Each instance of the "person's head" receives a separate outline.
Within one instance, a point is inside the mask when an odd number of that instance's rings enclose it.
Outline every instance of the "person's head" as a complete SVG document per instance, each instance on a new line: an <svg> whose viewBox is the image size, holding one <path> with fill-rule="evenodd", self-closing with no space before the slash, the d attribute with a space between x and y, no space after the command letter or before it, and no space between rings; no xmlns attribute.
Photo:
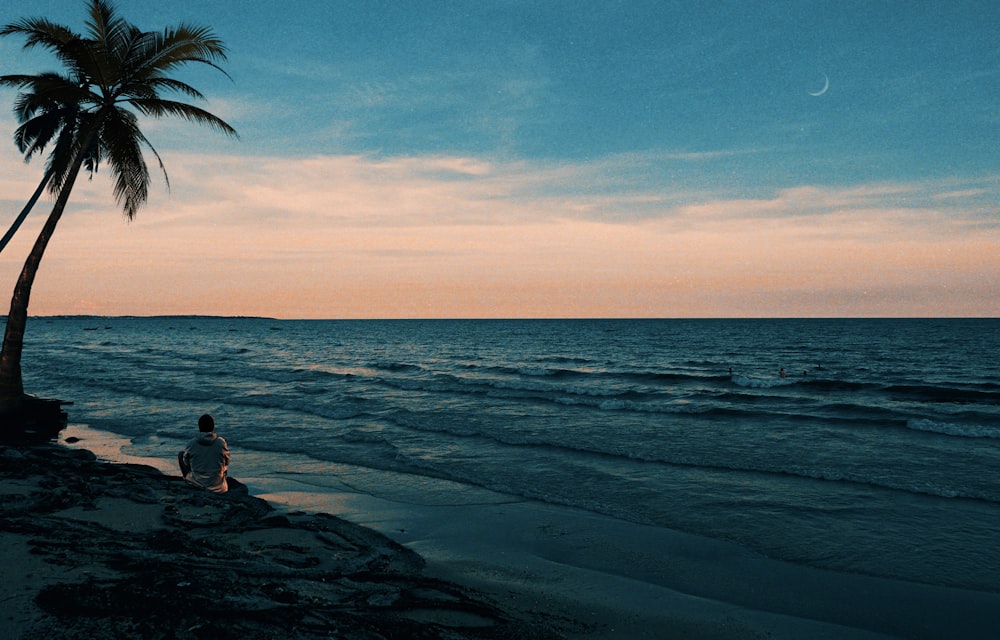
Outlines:
<svg viewBox="0 0 1000 640"><path fill-rule="evenodd" d="M204 414L199 418L198 422L199 432L210 432L214 431L214 420L210 414Z"/></svg>

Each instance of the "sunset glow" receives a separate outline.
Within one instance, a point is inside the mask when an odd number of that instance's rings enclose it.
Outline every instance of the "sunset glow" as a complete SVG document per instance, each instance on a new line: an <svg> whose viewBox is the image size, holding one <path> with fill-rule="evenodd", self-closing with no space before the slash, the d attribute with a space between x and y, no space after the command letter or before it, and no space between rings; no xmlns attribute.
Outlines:
<svg viewBox="0 0 1000 640"><path fill-rule="evenodd" d="M188 20L212 25L230 47L230 81L205 75L196 82L209 98L205 106L237 127L243 139L230 142L186 123L150 122L146 130L168 167L171 191L157 174L149 204L131 224L121 219L104 173L78 184L35 283L32 314L219 314L300 318L491 317L994 316L1000 314L1000 192L995 36L977 11L1000 17L993 3L957 3L941 34L930 29L935 13L909 18L887 43L862 26L883 18L860 2L829 33L818 15L801 25L808 34L823 29L826 43L799 50L781 39L754 40L769 11L748 25L705 8L671 9L637 3L634 16L597 4L581 13L562 3L537 12L565 29L574 46L534 25L528 7L488 3L483 11L511 28L488 33L478 8L436 24L444 33L483 32L485 40L433 40L415 28L439 9L393 9L378 19L340 2L318 12L312 25L272 4L241 15L187 1L153 11L140 2L120 0L120 12L147 29ZM11 221L40 179L43 161L25 164L10 141L0 156L0 215ZM9 291L51 202L43 200L12 244L0 255L0 291ZM7 73L55 67L8 38L0 44L0 58ZM22 10L70 24L83 20L81 2L53 0ZM954 37L952 57L897 59L910 37L926 46ZM365 34L378 28L405 33L397 49L367 49ZM741 65L731 51L705 48L715 28L733 36L731 48L754 56ZM896 68L877 72L862 64L872 56L892 58ZM0 131L11 133L16 125L7 107L0 114ZM321 33L345 22L363 25L357 33ZM701 25L678 41L678 17ZM276 38L285 24L298 30L296 43ZM591 76L573 66L580 59L594 61ZM810 96L827 74L830 88L823 96ZM252 42L266 33L267 54ZM705 73L680 72L693 62Z"/></svg>

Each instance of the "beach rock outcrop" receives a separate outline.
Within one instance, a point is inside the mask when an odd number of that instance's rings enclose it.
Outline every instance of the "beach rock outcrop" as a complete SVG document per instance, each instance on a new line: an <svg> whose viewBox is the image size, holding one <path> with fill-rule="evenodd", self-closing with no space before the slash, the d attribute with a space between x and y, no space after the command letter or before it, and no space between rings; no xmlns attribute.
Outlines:
<svg viewBox="0 0 1000 640"><path fill-rule="evenodd" d="M68 415L61 407L71 403L55 399L38 398L30 395L24 395L20 400L11 405L0 408L0 444L35 444L53 440L67 425Z"/></svg>
<svg viewBox="0 0 1000 640"><path fill-rule="evenodd" d="M466 588L422 576L423 558L379 533L326 514L278 512L240 487L221 495L199 490L149 467L101 463L90 452L43 445L24 448L0 447L0 561L4 561L6 578L0 597L7 604L0 618L0 636L7 638L200 638L249 640L259 638L429 639L434 638L536 638L557 637L543 623L518 620Z"/></svg>

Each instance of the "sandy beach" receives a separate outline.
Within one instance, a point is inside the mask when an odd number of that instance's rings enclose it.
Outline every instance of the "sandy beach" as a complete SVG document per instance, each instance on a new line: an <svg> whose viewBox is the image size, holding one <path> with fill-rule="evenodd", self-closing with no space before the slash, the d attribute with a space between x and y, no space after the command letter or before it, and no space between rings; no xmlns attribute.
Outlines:
<svg viewBox="0 0 1000 640"><path fill-rule="evenodd" d="M195 489L171 473L166 460L154 466L121 460L114 440L72 425L62 437L70 443L25 447L0 446L0 545L5 577L0 586L0 636L7 638L543 638L725 638L988 638L1000 622L995 595L814 569L769 559L730 543L658 528L625 526L595 514L528 501L412 509L362 494L323 495L249 494L253 478L223 496Z"/></svg>
<svg viewBox="0 0 1000 640"><path fill-rule="evenodd" d="M0 585L0 637L9 638L373 638L559 638L554 623L505 612L474 591L423 574L424 561L414 552L369 529L323 514L276 512L265 502L237 488L222 496L199 490L148 466L100 463L90 451L51 444L29 447L0 446L0 558L5 576Z"/></svg>
<svg viewBox="0 0 1000 640"><path fill-rule="evenodd" d="M424 507L414 512L369 497L354 496L330 509L349 521L364 523L419 553L427 562L424 573L484 591L513 611L550 613L565 638L634 640L638 639L873 640L895 638L994 638L1000 625L1000 598L997 594L928 585L901 580L823 570L769 558L733 543L661 528L627 524L592 513L532 501L473 506ZM335 506L317 502L317 509Z"/></svg>

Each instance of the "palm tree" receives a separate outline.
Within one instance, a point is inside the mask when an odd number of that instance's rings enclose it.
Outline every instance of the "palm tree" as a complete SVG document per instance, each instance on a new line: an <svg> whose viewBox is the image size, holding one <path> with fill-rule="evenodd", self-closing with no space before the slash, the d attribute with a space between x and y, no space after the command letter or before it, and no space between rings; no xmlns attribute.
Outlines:
<svg viewBox="0 0 1000 640"><path fill-rule="evenodd" d="M155 32L144 32L120 17L108 0L89 0L89 14L84 35L43 18L26 19L0 27L0 36L17 35L26 37L25 49L40 47L53 53L66 68L61 73L0 76L0 85L19 88L14 108L20 124L15 133L15 144L29 158L52 143L44 183L56 198L55 203L26 260L13 292L0 358L0 416L17 416L26 402L21 375L21 357L30 294L43 254L63 213L81 168L94 172L102 161L108 165L114 184L114 194L127 219L132 220L147 199L150 175L142 150L151 150L170 185L160 156L139 129L138 114L149 117L175 116L211 127L227 135L237 136L235 130L220 118L194 105L162 97L165 92L198 99L205 97L192 86L167 75L174 70L189 63L205 64L223 72L219 64L226 59L224 44L208 28L185 24ZM0 431L18 427L9 419L0 419Z"/></svg>
<svg viewBox="0 0 1000 640"><path fill-rule="evenodd" d="M15 131L15 143L28 161L34 154L39 153L54 139L59 139L66 146L73 131L72 124L77 121L79 105L73 104L63 104L54 99L46 104L36 104L31 107L38 114L33 116L26 114L20 117L23 124ZM5 234L0 240L0 253L5 248L47 187L53 174L51 167L48 167L37 188ZM60 153L58 148L53 153Z"/></svg>
<svg viewBox="0 0 1000 640"><path fill-rule="evenodd" d="M19 214L12 223L9 229L0 240L0 252L2 252L19 228L43 193L48 183L50 176L49 172L47 171L39 185Z"/></svg>

